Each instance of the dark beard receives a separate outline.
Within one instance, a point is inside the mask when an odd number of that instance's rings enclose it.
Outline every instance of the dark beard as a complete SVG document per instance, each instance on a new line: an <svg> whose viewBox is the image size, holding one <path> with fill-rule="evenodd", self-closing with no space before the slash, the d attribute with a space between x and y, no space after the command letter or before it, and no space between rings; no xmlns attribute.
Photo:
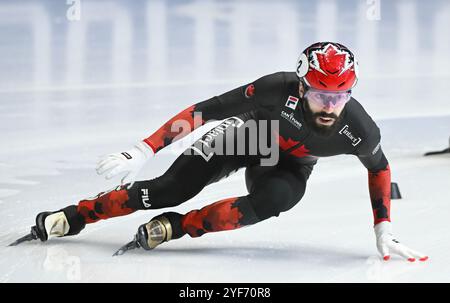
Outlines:
<svg viewBox="0 0 450 303"><path fill-rule="evenodd" d="M339 117L332 113L333 114L324 113L326 112L313 113L310 108L307 100L304 97L302 101L303 105L304 113L304 118L307 125L316 135L323 137L329 137L334 134L338 126L341 119L342 121L343 111ZM335 119L334 123L330 126L322 125L317 124L315 121L318 117L322 117L333 118Z"/></svg>

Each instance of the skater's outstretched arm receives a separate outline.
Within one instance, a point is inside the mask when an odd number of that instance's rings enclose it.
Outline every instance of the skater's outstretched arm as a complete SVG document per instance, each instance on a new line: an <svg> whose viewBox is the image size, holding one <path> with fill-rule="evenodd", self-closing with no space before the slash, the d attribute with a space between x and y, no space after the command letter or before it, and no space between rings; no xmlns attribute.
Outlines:
<svg viewBox="0 0 450 303"><path fill-rule="evenodd" d="M216 120L220 120L251 111L259 108L261 104L259 96L268 94L276 96L279 92L281 96L281 90L284 84L284 77L282 73L277 73L260 78L252 83L244 85L220 95L195 104L185 109L173 117L165 123L154 133L144 140L152 149L155 154L160 150L185 136L197 128L209 122Z"/></svg>
<svg viewBox="0 0 450 303"><path fill-rule="evenodd" d="M163 124L158 130L148 137L138 143L129 150L122 152L110 154L102 158L97 165L97 174L104 174L107 180L119 174L126 173L120 182L123 184L134 182L138 174L146 162L157 152L192 132L192 131L208 122L215 120L220 120L259 109L262 106L266 105L263 100L273 100L273 102L278 102L278 97L280 97L284 88L285 82L284 73L275 73L261 78L252 83L237 88L223 94L195 104L183 110Z"/></svg>
<svg viewBox="0 0 450 303"><path fill-rule="evenodd" d="M370 197L373 211L374 221L374 228L377 244L377 249L385 261L389 260L392 254L398 255L408 260L408 261L413 262L417 259L424 261L428 259L426 255L411 249L402 244L393 236L392 231L390 212L391 198L391 174L389 164L381 148L380 141L380 133L378 128L375 129L358 151L358 157L363 164L368 170L368 178Z"/></svg>
<svg viewBox="0 0 450 303"><path fill-rule="evenodd" d="M362 144L358 146L355 152L361 162L368 169L368 179L370 196L374 219L374 225L384 221L390 221L390 189L391 177L389 164L382 150L380 142L381 137L379 128L374 123L367 136L365 136Z"/></svg>

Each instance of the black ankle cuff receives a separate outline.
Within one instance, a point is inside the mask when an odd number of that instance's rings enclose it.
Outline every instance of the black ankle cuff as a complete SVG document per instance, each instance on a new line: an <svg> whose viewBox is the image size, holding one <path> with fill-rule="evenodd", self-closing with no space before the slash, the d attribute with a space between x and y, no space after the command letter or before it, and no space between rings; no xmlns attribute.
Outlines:
<svg viewBox="0 0 450 303"><path fill-rule="evenodd" d="M65 208L61 209L64 213L68 221L70 227L69 231L66 235L74 235L78 234L81 230L83 230L86 224L84 218L81 214L78 213L76 205L72 205Z"/></svg>
<svg viewBox="0 0 450 303"><path fill-rule="evenodd" d="M168 219L171 225L172 229L172 238L170 239L176 239L180 238L186 234L186 233L182 228L181 221L182 215L178 213L174 212L166 212L153 218L153 219L157 219L159 217L164 217Z"/></svg>

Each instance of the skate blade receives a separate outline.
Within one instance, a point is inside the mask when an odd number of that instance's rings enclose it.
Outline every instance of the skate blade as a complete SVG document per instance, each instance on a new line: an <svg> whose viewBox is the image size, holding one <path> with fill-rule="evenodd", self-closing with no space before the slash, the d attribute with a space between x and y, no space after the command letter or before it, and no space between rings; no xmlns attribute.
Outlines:
<svg viewBox="0 0 450 303"><path fill-rule="evenodd" d="M137 241L135 239L131 241L130 242L123 246L117 251L112 255L115 256L123 255L126 251L138 248L140 247Z"/></svg>
<svg viewBox="0 0 450 303"><path fill-rule="evenodd" d="M448 153L450 153L450 148L448 148L441 151L438 151L428 152L424 154L424 156L437 155Z"/></svg>
<svg viewBox="0 0 450 303"><path fill-rule="evenodd" d="M16 246L24 242L38 239L36 232L34 229L34 227L32 227L31 232L28 234L18 239L12 243L7 246Z"/></svg>

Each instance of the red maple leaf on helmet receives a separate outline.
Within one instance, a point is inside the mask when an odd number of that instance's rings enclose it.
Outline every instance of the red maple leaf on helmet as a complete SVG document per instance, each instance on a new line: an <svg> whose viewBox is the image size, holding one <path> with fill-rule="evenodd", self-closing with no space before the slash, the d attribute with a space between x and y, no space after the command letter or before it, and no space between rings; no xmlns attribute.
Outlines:
<svg viewBox="0 0 450 303"><path fill-rule="evenodd" d="M340 71L339 76L349 69L353 64L350 59L350 54L344 50L340 50L331 44L327 44L323 50L312 51L313 58L312 65L313 68L326 75L326 71L330 74L334 74Z"/></svg>

